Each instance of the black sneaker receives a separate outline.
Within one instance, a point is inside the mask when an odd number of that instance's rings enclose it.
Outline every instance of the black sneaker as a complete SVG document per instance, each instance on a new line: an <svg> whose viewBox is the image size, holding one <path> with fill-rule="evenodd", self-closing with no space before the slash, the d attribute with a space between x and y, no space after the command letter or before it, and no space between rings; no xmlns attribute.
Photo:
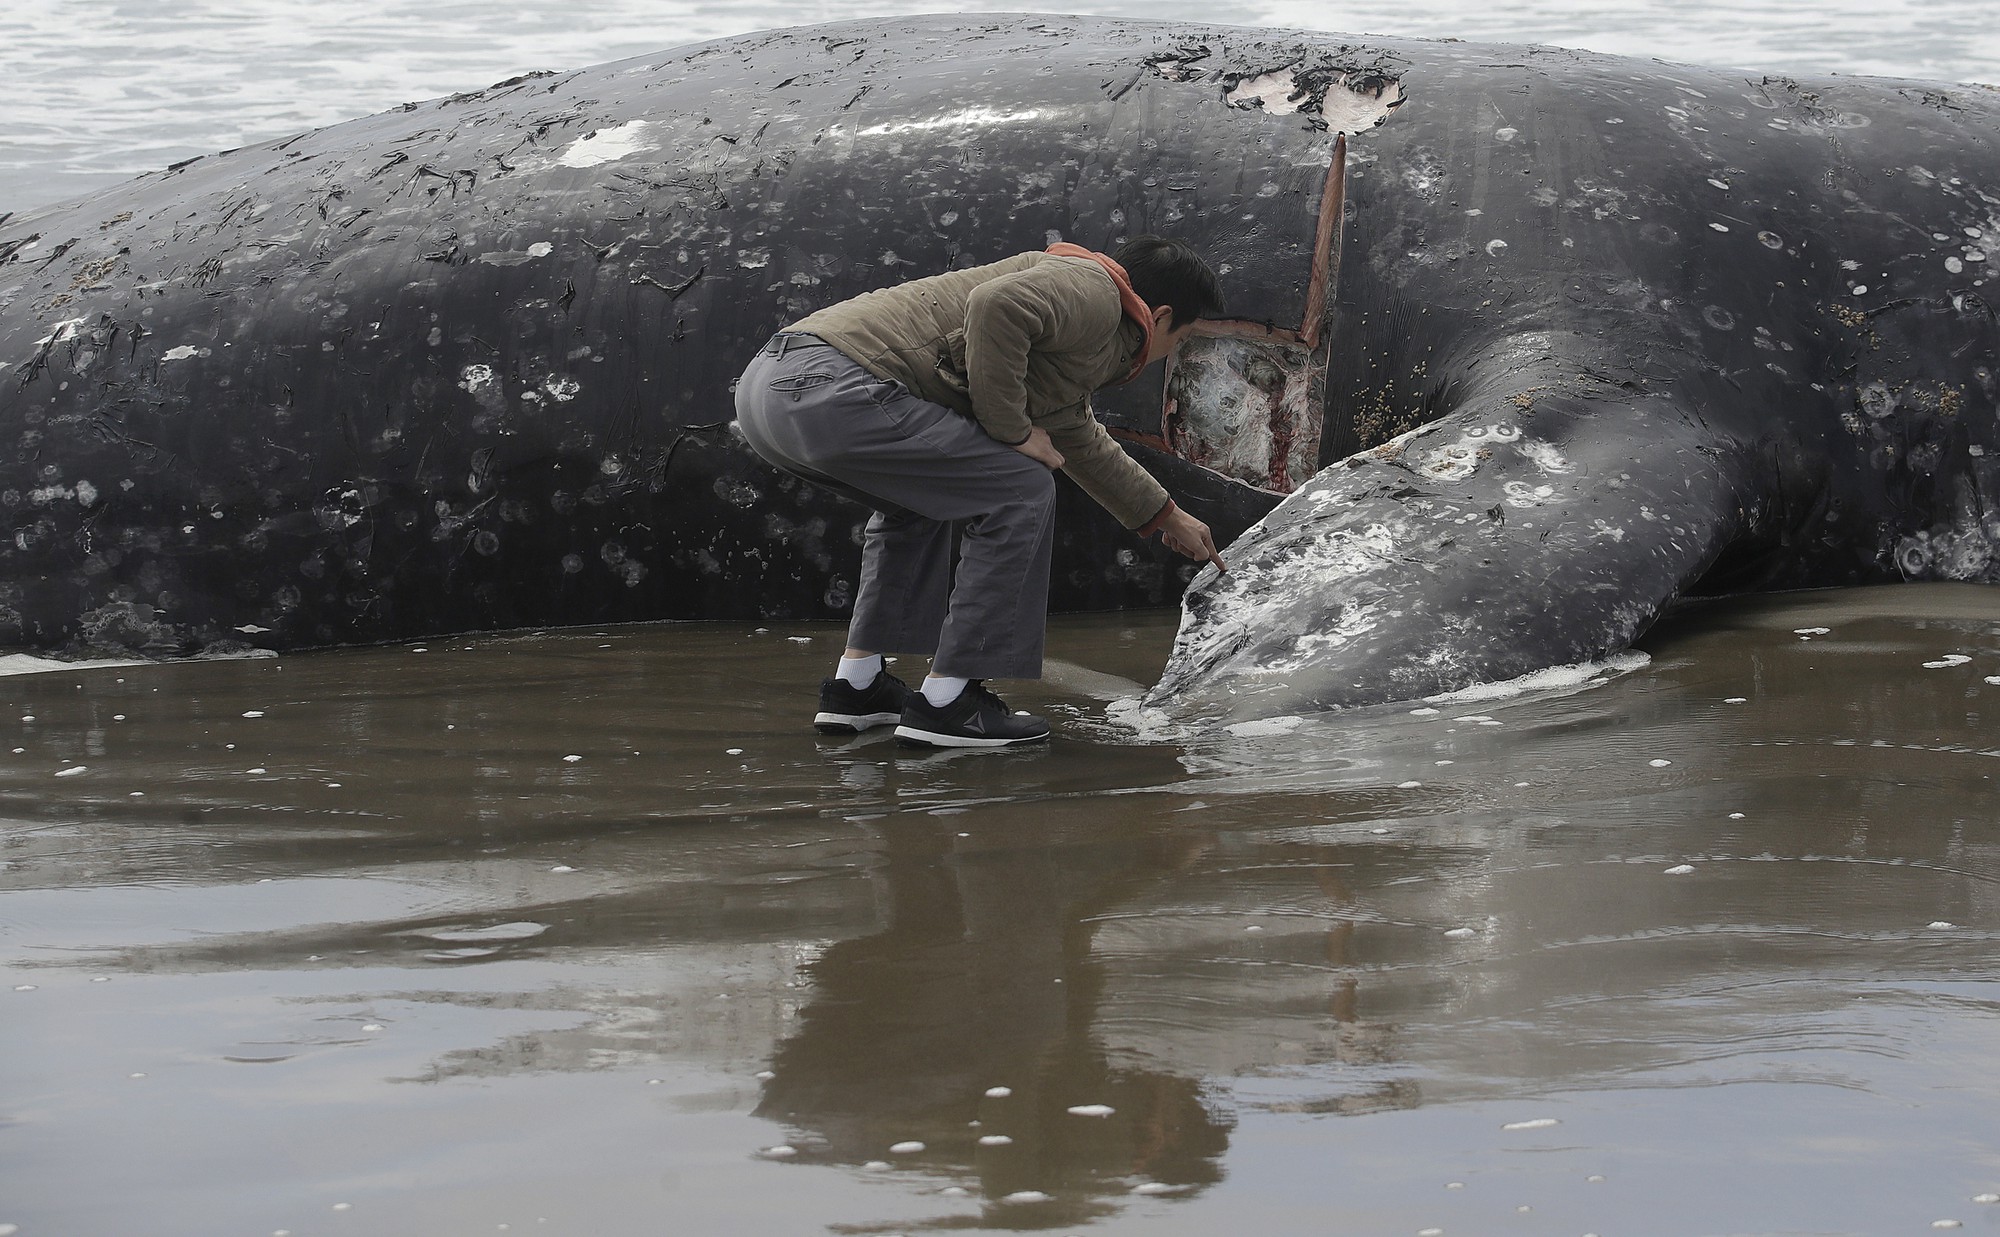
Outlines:
<svg viewBox="0 0 2000 1237"><path fill-rule="evenodd" d="M1040 717L1009 711L1003 701L979 681L973 679L954 701L940 708L931 705L921 691L910 691L895 733L898 742L911 746L959 748L1008 747L1047 741L1051 728Z"/></svg>
<svg viewBox="0 0 2000 1237"><path fill-rule="evenodd" d="M827 678L822 682L819 699L820 710L813 721L817 729L828 734L857 733L878 726L895 724L901 719L907 700L918 697L902 682L883 669L866 689L858 689L840 678Z"/></svg>

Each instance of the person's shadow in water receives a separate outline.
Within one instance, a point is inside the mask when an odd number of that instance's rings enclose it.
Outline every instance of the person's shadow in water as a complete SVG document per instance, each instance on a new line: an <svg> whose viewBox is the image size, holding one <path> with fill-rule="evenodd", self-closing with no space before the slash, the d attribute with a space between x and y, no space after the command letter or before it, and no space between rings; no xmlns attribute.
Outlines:
<svg viewBox="0 0 2000 1237"><path fill-rule="evenodd" d="M1107 838L1099 845L1048 846L1026 837L1005 849L960 851L948 819L883 820L883 931L830 946L811 967L814 995L794 1033L779 1045L757 1114L789 1126L803 1162L883 1166L933 1175L940 1190L956 1187L1005 1210L1010 1227L1068 1224L1113 1210L1115 1195L1193 1192L1218 1181L1232 1119L1204 1098L1200 1080L1112 1060L1092 1033L1104 981L1090 957L1091 916L1199 855L1199 841L1160 834ZM923 1227L975 1227L984 1219L962 1213L927 1221Z"/></svg>

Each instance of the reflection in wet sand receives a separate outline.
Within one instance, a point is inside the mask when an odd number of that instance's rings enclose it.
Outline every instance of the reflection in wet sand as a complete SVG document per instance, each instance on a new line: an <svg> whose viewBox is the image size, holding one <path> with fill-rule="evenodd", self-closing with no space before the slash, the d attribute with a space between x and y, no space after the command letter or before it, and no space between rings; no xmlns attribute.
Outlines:
<svg viewBox="0 0 2000 1237"><path fill-rule="evenodd" d="M1155 674L1172 615L1061 620L1051 682L1014 695L1061 720L1049 751L966 758L905 753L878 736L828 742L799 724L836 635L818 628L650 627L511 636L250 661L94 669L0 680L0 813L0 1221L22 1232L589 1232L1005 1229L1215 1231L1888 1231L1998 1219L1993 1074L2000 849L1992 830L2000 635L1986 589L1937 587L1804 595L1709 607L1654 635L1644 667L1570 693L1387 709L1150 743L1106 720L1104 696Z"/></svg>
<svg viewBox="0 0 2000 1237"><path fill-rule="evenodd" d="M1138 1180L1186 1190L1217 1181L1228 1123L1202 1103L1201 1080L1137 1061L1113 1063L1096 1030L1101 978L1091 959L1090 913L1118 902L1121 889L1177 870L1196 855L1175 839L1136 837L1119 828L1088 844L1036 845L1041 829L979 849L960 849L957 836L933 819L886 823L878 898L882 929L832 946L809 968L815 994L796 1030L777 1048L759 1112L797 1129L788 1142L814 1158L851 1163L895 1159L1007 1207L1021 1220L1032 1203L1038 1221L1075 1222L1103 1211L1100 1196L1125 1192ZM924 1148L899 1155L890 1148L913 1141Z"/></svg>

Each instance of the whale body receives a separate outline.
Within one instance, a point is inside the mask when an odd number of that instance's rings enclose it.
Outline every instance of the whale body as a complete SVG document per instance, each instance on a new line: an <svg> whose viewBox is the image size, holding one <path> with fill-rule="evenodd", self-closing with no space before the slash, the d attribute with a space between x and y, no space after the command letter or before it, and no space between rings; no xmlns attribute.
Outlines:
<svg viewBox="0 0 2000 1237"><path fill-rule="evenodd" d="M1227 575L1194 570L1063 488L1052 599L1063 610L1173 604L1191 575L1180 636L1150 704L1245 714L1345 707L1429 694L1622 650L1680 598L1707 593L1919 579L2000 579L1993 280L2000 277L2000 93L1884 79L1775 79L1568 51L1131 21L1006 16L885 19L770 32L496 86L190 162L64 206L0 218L0 520L0 644L60 649L294 648L535 625L677 618L840 618L850 607L863 511L769 470L731 433L729 384L764 337L815 308L872 288L1067 240L1106 250L1142 231L1184 236L1217 264L1229 310L1161 366L1099 399L1100 414L1183 503L1229 539Z"/></svg>

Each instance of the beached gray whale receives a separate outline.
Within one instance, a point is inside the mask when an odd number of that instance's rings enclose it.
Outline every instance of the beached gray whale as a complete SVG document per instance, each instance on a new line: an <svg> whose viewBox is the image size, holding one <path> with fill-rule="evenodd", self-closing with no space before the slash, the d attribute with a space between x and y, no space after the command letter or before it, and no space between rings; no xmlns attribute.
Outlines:
<svg viewBox="0 0 2000 1237"><path fill-rule="evenodd" d="M15 448L0 464L0 645L183 652L242 643L285 648L531 625L664 618L841 617L851 594L859 511L770 472L728 433L728 382L767 333L816 306L880 285L1067 239L1104 249L1141 230L1185 236L1219 263L1232 314L1102 407L1142 460L1225 537L1281 506L1226 553L1230 575L1200 582L1155 703L1272 713L1410 697L1619 650L1689 593L1915 578L1995 578L1995 324L1985 285L2000 272L2000 97L1989 90L1855 79L1802 83L1563 51L1132 22L1014 16L887 19L753 35L560 75L542 74L178 166L70 205L0 219L0 417ZM1052 593L1061 609L1171 603L1187 570L1068 493Z"/></svg>

